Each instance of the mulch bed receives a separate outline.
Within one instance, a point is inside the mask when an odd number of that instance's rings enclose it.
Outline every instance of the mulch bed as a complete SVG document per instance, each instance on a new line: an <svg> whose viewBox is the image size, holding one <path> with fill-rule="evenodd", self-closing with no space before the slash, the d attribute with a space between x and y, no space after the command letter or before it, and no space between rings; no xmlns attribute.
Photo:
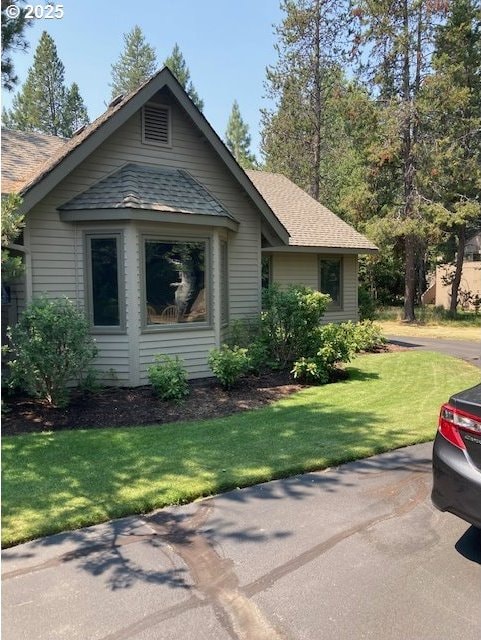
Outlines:
<svg viewBox="0 0 481 640"><path fill-rule="evenodd" d="M179 421L198 420L225 416L241 411L263 407L306 386L293 381L287 372L273 372L263 375L246 377L233 389L225 392L214 379L205 379L190 382L190 395L180 403L159 400L153 393L151 387L123 388L109 387L95 393L85 394L75 393L69 406L64 409L50 407L44 402L20 396L4 398L4 412L2 418L2 431L4 435L15 435L28 432L55 431L66 429L90 429L108 427L125 427L146 424L160 424ZM397 351L406 349L395 345L387 345L384 351ZM339 378L345 377L344 372L339 371Z"/></svg>
<svg viewBox="0 0 481 640"><path fill-rule="evenodd" d="M7 399L5 403L6 411L2 420L2 431L4 435L13 435L30 432L40 432L45 430L78 429L87 429L107 427L121 427L189 420L195 420L226 416L236 412L262 407L299 390L305 385L294 383L286 372L245 377L234 389L225 392L213 378L190 382L190 395L180 403L160 400L154 395L150 386L131 388L106 388L94 393L86 394L73 394L71 404L66 409L52 408L43 402L18 396Z"/></svg>

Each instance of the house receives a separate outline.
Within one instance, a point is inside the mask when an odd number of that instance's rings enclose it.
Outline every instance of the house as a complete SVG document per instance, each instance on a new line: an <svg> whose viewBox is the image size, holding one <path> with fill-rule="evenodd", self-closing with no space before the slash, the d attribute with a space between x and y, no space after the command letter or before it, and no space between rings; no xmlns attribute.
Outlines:
<svg viewBox="0 0 481 640"><path fill-rule="evenodd" d="M164 68L131 94L114 100L103 115L67 140L31 133L5 131L3 135L3 192L20 192L27 221L21 243L14 248L25 255L26 271L24 281L11 286L11 306L20 308L35 296L69 297L87 312L99 350L96 366L106 382L132 386L147 383L147 369L157 352L182 356L191 378L210 375L206 354L224 341L230 321L259 315L261 303L261 269L264 264L264 278L282 284L303 283L330 293L334 301L326 316L327 321L357 320L357 255L377 251L373 244L282 176L257 172L244 172L168 69Z"/></svg>
<svg viewBox="0 0 481 640"><path fill-rule="evenodd" d="M458 295L459 304L462 309L469 310L479 309L481 301L481 231L467 240L465 246L461 280ZM431 303L446 309L450 309L451 293L451 281L455 268L453 264L438 264L431 285L422 296L423 305Z"/></svg>

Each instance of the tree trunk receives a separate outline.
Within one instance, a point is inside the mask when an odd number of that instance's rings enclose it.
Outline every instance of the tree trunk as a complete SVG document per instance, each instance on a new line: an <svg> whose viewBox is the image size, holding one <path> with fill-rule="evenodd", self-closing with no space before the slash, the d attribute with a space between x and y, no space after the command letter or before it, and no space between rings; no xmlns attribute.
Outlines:
<svg viewBox="0 0 481 640"><path fill-rule="evenodd" d="M416 300L418 305L422 304L421 298L423 293L427 290L427 280L426 273L427 255L426 242L420 240L418 250L416 264L417 262L417 289Z"/></svg>
<svg viewBox="0 0 481 640"><path fill-rule="evenodd" d="M411 322L415 320L415 315L414 306L416 286L416 238L412 235L406 235L405 240L405 281L404 304L404 321Z"/></svg>
<svg viewBox="0 0 481 640"><path fill-rule="evenodd" d="M461 281L464 257L464 253L466 241L466 225L464 224L458 227L458 247L456 259L454 277L451 286L451 296L449 314L455 316L457 310L459 290Z"/></svg>
<svg viewBox="0 0 481 640"><path fill-rule="evenodd" d="M313 148L313 163L310 190L310 194L315 200L319 200L320 188L320 169L321 147L322 142L321 138L322 112L322 85L320 58L321 54L320 49L320 9L319 0L316 0L314 7L315 14L314 54L313 58L314 92L313 98L314 104L314 125Z"/></svg>

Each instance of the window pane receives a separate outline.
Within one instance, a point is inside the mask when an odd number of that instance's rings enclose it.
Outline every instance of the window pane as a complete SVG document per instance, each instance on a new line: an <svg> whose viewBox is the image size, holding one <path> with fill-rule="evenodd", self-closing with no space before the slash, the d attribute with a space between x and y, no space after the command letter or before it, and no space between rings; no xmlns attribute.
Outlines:
<svg viewBox="0 0 481 640"><path fill-rule="evenodd" d="M206 242L172 242L146 241L145 246L146 308L147 324L162 324L203 322L207 321L207 310L205 284Z"/></svg>
<svg viewBox="0 0 481 640"><path fill-rule="evenodd" d="M262 288L267 288L270 286L272 279L272 256L262 256L262 265L261 284Z"/></svg>
<svg viewBox="0 0 481 640"><path fill-rule="evenodd" d="M94 326L120 326L120 321L118 278L117 238L91 238L91 258L92 292L93 322Z"/></svg>
<svg viewBox="0 0 481 640"><path fill-rule="evenodd" d="M321 260L321 292L324 293L329 294L332 300L333 305L340 306L341 304L341 263L340 259L333 259L331 260Z"/></svg>
<svg viewBox="0 0 481 640"><path fill-rule="evenodd" d="M221 310L221 322L224 324L228 323L229 315L228 285L228 247L226 242L221 242L220 247L220 265L221 271L220 276Z"/></svg>

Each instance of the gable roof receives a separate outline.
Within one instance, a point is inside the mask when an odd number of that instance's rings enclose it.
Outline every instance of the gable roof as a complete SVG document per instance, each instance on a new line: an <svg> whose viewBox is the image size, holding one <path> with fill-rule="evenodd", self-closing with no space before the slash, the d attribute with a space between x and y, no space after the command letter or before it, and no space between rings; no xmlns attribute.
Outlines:
<svg viewBox="0 0 481 640"><path fill-rule="evenodd" d="M35 132L23 132L7 129L2 129L1 143L2 159L2 192L8 193L20 190L32 174L36 172L43 163L48 162L68 143L66 139Z"/></svg>
<svg viewBox="0 0 481 640"><path fill-rule="evenodd" d="M23 199L22 212L26 212L50 192L58 183L84 160L116 130L132 116L163 87L167 87L173 96L205 137L231 174L243 189L260 212L265 221L282 243L288 244L289 238L288 232L253 185L218 135L192 101L169 69L165 67L142 84L138 89L127 95L69 140L47 160L33 171L23 182L18 190Z"/></svg>
<svg viewBox="0 0 481 640"><path fill-rule="evenodd" d="M22 212L26 212L39 201L162 88L166 87L205 137L224 164L263 216L264 222L273 233L267 235L277 251L288 246L293 250L313 250L317 247L361 253L378 251L375 245L281 174L253 171L244 172L225 145L169 70L165 67L133 92L123 97L99 117L68 140L36 133L2 130L2 192L17 191L23 196ZM100 182L62 207L64 211L73 211L82 201L85 209L93 209L95 199L105 203L101 208L112 209L126 208L119 199L123 190L113 193L113 183ZM172 211L169 206L178 207L177 212L188 211L192 206L193 192L184 184L184 204L160 203L173 197L158 190L148 196L137 191L127 208L155 209L154 205L166 207L157 211ZM204 188L203 203L197 202L197 208L219 206L223 209L222 217L233 219L217 201L215 206L209 199L213 197ZM143 172L136 168L137 179L148 181L144 166Z"/></svg>
<svg viewBox="0 0 481 640"><path fill-rule="evenodd" d="M182 169L129 163L116 172L95 184L60 207L59 210L66 211L97 209L137 209L227 217L233 219L227 210L215 199L213 195L193 178L190 173Z"/></svg>
<svg viewBox="0 0 481 640"><path fill-rule="evenodd" d="M294 247L317 247L364 252L377 252L377 247L370 241L328 209L310 196L285 176L279 174L260 171L248 170L247 174L266 201L290 233L289 246Z"/></svg>

